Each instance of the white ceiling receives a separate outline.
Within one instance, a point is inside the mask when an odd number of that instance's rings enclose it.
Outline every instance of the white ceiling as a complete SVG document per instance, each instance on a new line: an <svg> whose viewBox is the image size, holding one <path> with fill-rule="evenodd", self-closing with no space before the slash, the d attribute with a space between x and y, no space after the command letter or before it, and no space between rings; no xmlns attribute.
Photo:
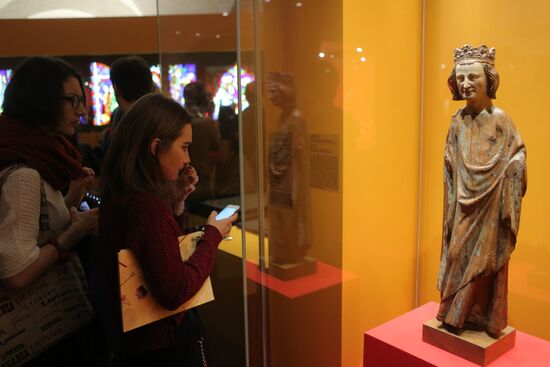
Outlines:
<svg viewBox="0 0 550 367"><path fill-rule="evenodd" d="M155 16L157 12L157 0L0 0L0 19L11 19L80 18L113 17ZM209 14L231 12L235 5L235 0L158 0L159 15Z"/></svg>

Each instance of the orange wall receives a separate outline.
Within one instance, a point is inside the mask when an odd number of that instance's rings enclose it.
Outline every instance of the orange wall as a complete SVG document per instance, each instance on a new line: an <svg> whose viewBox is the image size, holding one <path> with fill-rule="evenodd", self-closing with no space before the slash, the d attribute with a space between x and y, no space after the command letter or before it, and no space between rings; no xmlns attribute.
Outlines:
<svg viewBox="0 0 550 367"><path fill-rule="evenodd" d="M426 1L425 76L423 130L423 157L421 214L420 299L422 303L432 300L439 301L436 285L441 239L443 184L443 154L445 138L451 116L464 102L453 101L445 83L453 65L453 49L468 43L478 46L483 43L496 48L496 66L500 76L500 86L494 104L506 111L510 115L523 138L527 148L528 188L523 203L518 241L510 263L509 300L509 323L520 330L550 340L550 319L547 315L550 308L550 231L546 209L550 206L548 158L548 137L550 133L550 126L543 111L548 101L550 54L548 39L550 32L550 3L545 0L530 0L528 6L521 2L490 0L481 2L476 0L456 1Z"/></svg>
<svg viewBox="0 0 550 367"><path fill-rule="evenodd" d="M414 308L416 264L418 196L421 65L421 2L409 0L376 1L360 1L344 0L344 41L343 46L344 64L343 104L344 108L343 235L344 250L343 269L359 275L358 280L343 284L343 315L342 366L362 366L363 346L363 332ZM357 52L356 47L361 47L364 52ZM360 61L361 56L366 58L365 62Z"/></svg>
<svg viewBox="0 0 550 367"><path fill-rule="evenodd" d="M115 18L32 20L0 20L0 42L2 46L0 53L2 57L15 56L48 55L84 55L107 54L142 53L158 53L157 38L157 26L156 17L143 17L141 18Z"/></svg>
<svg viewBox="0 0 550 367"><path fill-rule="evenodd" d="M127 18L43 19L37 20L0 20L0 57L40 55L55 55L59 56L82 55L159 53L157 25L157 17L129 17ZM235 14L231 13L226 18L221 15L165 16L160 17L160 48L163 53L178 52L212 52L236 50L236 33ZM195 33L201 33L198 38Z"/></svg>

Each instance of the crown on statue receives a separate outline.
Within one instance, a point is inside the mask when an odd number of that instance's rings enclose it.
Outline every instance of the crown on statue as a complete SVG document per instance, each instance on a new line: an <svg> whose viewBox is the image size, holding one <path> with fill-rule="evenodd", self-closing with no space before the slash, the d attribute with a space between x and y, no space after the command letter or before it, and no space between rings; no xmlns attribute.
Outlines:
<svg viewBox="0 0 550 367"><path fill-rule="evenodd" d="M286 72L268 72L268 81L287 85L292 85L294 81L294 77L293 74Z"/></svg>
<svg viewBox="0 0 550 367"><path fill-rule="evenodd" d="M478 62L493 65L494 67L495 60L495 56L496 52L495 48L488 48L485 44L478 47L474 47L470 45L465 45L461 48L455 48L454 55L454 64L469 63Z"/></svg>

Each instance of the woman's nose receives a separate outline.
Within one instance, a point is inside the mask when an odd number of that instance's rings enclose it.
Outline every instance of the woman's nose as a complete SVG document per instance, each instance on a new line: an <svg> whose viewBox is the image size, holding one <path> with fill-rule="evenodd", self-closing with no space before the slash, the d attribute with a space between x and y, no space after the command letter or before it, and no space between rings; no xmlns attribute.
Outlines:
<svg viewBox="0 0 550 367"><path fill-rule="evenodd" d="M82 116L85 115L86 115L87 111L84 104L82 103L80 103L76 111L78 115Z"/></svg>

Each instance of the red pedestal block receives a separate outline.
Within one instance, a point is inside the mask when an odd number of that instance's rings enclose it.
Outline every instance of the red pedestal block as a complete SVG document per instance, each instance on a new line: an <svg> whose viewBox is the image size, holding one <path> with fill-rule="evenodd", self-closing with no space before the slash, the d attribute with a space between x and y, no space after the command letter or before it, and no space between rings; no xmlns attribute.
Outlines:
<svg viewBox="0 0 550 367"><path fill-rule="evenodd" d="M295 279L284 281L260 270L257 265L247 262L247 274L249 281L249 287L253 292L248 296L249 308L248 323L251 355L250 366L291 367L340 367L342 359L341 355L342 283L357 279L355 275L319 261L315 272ZM254 352L262 349L264 343L264 355ZM249 314L256 311L255 316ZM262 314L258 312L263 307Z"/></svg>
<svg viewBox="0 0 550 367"><path fill-rule="evenodd" d="M247 273L247 277L255 282L263 285L275 292L288 298L293 299L305 296L342 283L352 279L357 278L357 276L349 272L318 261L316 270L314 273L303 276L299 278L285 281L266 273L261 272L257 265L247 261L246 267Z"/></svg>
<svg viewBox="0 0 550 367"><path fill-rule="evenodd" d="M437 314L438 304L434 302L430 302L412 311L366 332L364 338L364 367L393 366L420 367L430 366L453 367L477 367L479 366L462 358L422 341L422 333L423 323L431 319ZM515 347L487 366L493 367L550 367L550 342L517 331Z"/></svg>
<svg viewBox="0 0 550 367"><path fill-rule="evenodd" d="M423 340L426 342L451 353L482 366L486 366L493 361L499 358L504 354L514 348L515 344L516 332L515 328L508 326L501 332L501 336L497 339L491 337L484 331L465 330L459 335L447 331L437 319L434 318L423 323Z"/></svg>

